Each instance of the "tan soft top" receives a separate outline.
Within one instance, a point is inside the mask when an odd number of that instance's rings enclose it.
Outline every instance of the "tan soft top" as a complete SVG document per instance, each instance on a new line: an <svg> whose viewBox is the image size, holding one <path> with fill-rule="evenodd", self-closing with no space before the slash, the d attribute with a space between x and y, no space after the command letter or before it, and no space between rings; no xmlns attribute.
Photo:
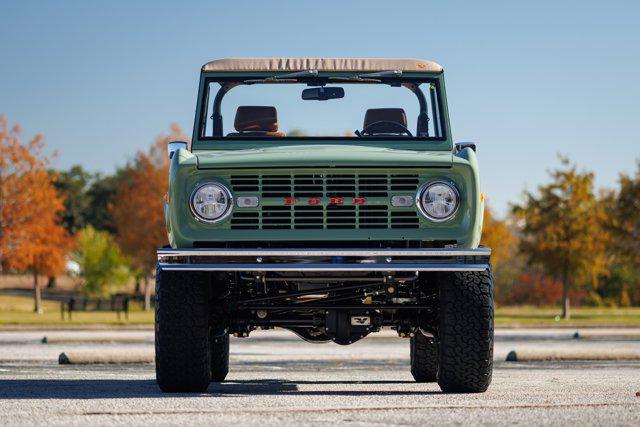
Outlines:
<svg viewBox="0 0 640 427"><path fill-rule="evenodd" d="M301 71L305 70L359 72L372 72L392 70L398 70L406 72L414 72L437 73L442 72L442 67L435 62L417 59L355 58L227 58L209 62L201 68L206 72L275 72L279 71L288 72Z"/></svg>

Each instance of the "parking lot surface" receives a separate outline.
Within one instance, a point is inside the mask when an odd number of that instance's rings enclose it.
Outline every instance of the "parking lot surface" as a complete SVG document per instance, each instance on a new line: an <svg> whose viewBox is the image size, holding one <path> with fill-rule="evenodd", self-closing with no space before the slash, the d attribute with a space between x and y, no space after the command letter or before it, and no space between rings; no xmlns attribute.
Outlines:
<svg viewBox="0 0 640 427"><path fill-rule="evenodd" d="M513 363L503 361L512 349L594 349L623 348L640 352L640 340L602 336L597 339L573 339L573 331L563 330L497 331L493 384L486 394L441 394L436 384L418 384L413 382L408 366L409 342L386 333L381 337L370 337L346 348L333 344L307 344L286 331L255 332L249 339L232 339L231 371L225 383L213 383L204 394L162 394L155 385L153 364L119 365L57 365L58 354L76 349L93 350L152 351L153 332L64 332L68 336L82 339L42 344L41 339L61 332L0 332L0 420L3 425L167 425L171 424L248 425L323 425L334 423L354 425L494 424L559 425L640 425L640 362L629 361ZM108 342L105 333L116 341L122 336L126 342ZM93 337L99 342L82 341Z"/></svg>

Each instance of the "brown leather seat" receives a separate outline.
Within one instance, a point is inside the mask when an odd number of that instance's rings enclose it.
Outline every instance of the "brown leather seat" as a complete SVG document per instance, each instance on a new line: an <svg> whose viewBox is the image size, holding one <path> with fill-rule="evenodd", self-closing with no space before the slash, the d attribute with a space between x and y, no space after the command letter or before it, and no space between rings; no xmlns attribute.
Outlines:
<svg viewBox="0 0 640 427"><path fill-rule="evenodd" d="M234 122L234 127L237 133L231 133L226 136L230 137L285 137L284 133L278 131L277 111L275 107L271 106L239 106L237 109Z"/></svg>
<svg viewBox="0 0 640 427"><path fill-rule="evenodd" d="M400 125L405 128L407 127L407 118L405 112L402 108L376 108L376 109L367 109L364 120L363 130L370 126L370 128L366 133L369 134L398 134L402 133L399 127L390 122L398 123ZM370 125L377 123L374 127Z"/></svg>

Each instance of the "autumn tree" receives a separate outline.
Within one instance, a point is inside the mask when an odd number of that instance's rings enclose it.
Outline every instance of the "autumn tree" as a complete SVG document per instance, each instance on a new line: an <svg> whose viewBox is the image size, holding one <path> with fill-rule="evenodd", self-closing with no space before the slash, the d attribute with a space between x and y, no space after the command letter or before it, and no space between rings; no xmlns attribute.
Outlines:
<svg viewBox="0 0 640 427"><path fill-rule="evenodd" d="M499 270L503 264L509 261L514 255L517 250L517 240L512 231L505 220L498 219L488 205L485 206L483 226L481 244L486 247L492 248L491 260L493 268Z"/></svg>
<svg viewBox="0 0 640 427"><path fill-rule="evenodd" d="M492 254L491 258L494 276L496 300L503 301L507 301L512 288L516 285L519 278L523 272L523 262L522 257L518 252L518 240L509 218L503 219L498 219L487 203L485 206L481 245L492 249Z"/></svg>
<svg viewBox="0 0 640 427"><path fill-rule="evenodd" d="M115 195L111 200L110 210L116 233L116 239L123 252L130 257L135 267L145 279L145 309L149 309L151 289L149 285L149 275L154 271L157 259L156 254L156 249L163 246L167 243L167 239L163 204L162 200L168 188L168 177L169 161L167 153L167 145L169 141L177 139L186 140L178 124L173 124L168 133L158 136L148 152L138 152L134 161L127 168L126 178L121 182Z"/></svg>
<svg viewBox="0 0 640 427"><path fill-rule="evenodd" d="M63 202L54 185L55 175L47 172L48 159L42 154L43 138L38 135L25 144L21 140L20 129L18 125L10 127L5 117L0 114L0 261L5 268L32 272L34 279L34 311L42 313L39 275L55 276L61 273L65 266L65 257L73 245L71 236L60 223L59 215L63 209Z"/></svg>
<svg viewBox="0 0 640 427"><path fill-rule="evenodd" d="M600 254L603 249L603 235L599 222L601 211L593 190L593 174L589 172L581 172L565 158L561 158L562 168L550 172L552 183L539 186L537 194L526 193L524 203L514 207L513 211L521 221L523 234L520 247L532 263L541 265L546 273L562 283L562 316L566 319L570 319L570 304L569 291L573 285L577 284L577 278L594 277L602 267Z"/></svg>
<svg viewBox="0 0 640 427"><path fill-rule="evenodd" d="M620 174L618 191L608 193L605 197L606 214L604 218L604 226L610 235L609 243L612 254L615 258L616 275L626 282L622 284L621 294L630 292L625 287L629 285L634 287L637 293L640 294L640 282L637 278L640 272L640 217L638 213L640 209L640 160L637 165L635 176ZM622 299L629 296L621 295Z"/></svg>

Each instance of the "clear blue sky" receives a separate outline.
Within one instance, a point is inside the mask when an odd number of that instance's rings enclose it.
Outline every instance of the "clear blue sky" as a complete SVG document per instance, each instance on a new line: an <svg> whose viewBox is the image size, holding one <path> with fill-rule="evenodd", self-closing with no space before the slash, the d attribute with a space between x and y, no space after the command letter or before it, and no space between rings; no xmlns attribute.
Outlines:
<svg viewBox="0 0 640 427"><path fill-rule="evenodd" d="M313 56L413 57L432 59L444 65L454 139L478 141L484 190L491 204L503 214L511 201L518 200L524 188L533 189L547 178L546 171L558 164L557 153L566 154L583 167L595 171L599 186L614 186L619 172L634 172L640 146L640 1L619 1L403 1L204 1L200 2L122 1L3 1L0 6L0 111L12 122L21 122L27 137L39 132L45 135L48 146L60 152L54 166L62 168L78 163L93 171L111 172L146 146L174 120L191 133L199 69L207 60L231 56Z"/></svg>

